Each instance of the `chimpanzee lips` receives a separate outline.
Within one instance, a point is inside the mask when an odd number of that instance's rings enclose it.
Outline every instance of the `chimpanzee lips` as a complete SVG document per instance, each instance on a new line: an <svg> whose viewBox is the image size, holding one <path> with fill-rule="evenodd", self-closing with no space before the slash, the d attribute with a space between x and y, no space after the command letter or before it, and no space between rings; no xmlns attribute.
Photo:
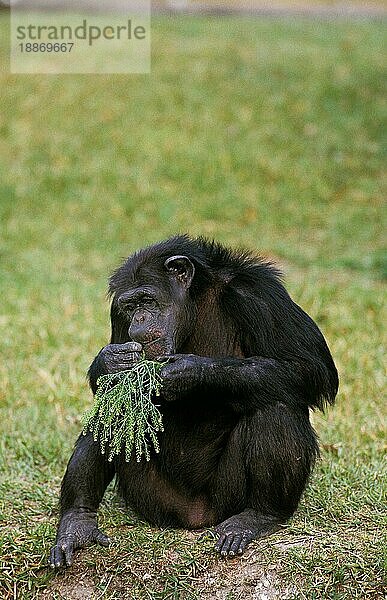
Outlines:
<svg viewBox="0 0 387 600"><path fill-rule="evenodd" d="M143 344L143 350L147 359L155 359L161 356L173 353L173 348L171 340L160 337Z"/></svg>

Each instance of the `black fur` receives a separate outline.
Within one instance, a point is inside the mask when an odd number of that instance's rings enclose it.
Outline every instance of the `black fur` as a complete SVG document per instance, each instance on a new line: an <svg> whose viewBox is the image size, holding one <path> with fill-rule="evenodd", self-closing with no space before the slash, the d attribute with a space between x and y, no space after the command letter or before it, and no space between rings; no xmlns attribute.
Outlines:
<svg viewBox="0 0 387 600"><path fill-rule="evenodd" d="M160 402L165 431L160 437L160 455L152 455L150 463L119 459L112 465L107 463L89 436L79 438L62 485L62 520L51 558L53 567L71 563L72 550L88 541L100 541L95 515L108 483L116 473L121 492L126 500L143 518L157 525L194 528L214 525L218 536L216 548L223 555L240 554L251 540L274 531L294 513L306 484L318 452L316 437L309 421L309 408L321 408L334 401L338 387L337 371L323 336L311 318L293 302L282 284L279 271L270 263L250 253L233 251L208 240L178 236L134 253L110 278L112 341L98 354L89 371L90 383L94 392L99 374L129 368L142 346L149 358L167 354L170 358L163 368L164 383ZM91 525L85 525L85 513L91 515Z"/></svg>

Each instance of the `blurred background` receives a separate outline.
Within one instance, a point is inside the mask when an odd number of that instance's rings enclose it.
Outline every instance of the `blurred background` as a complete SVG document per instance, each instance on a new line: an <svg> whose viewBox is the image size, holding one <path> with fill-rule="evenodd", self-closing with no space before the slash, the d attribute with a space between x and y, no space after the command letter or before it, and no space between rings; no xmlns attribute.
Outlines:
<svg viewBox="0 0 387 600"><path fill-rule="evenodd" d="M333 0L275 0L271 2L264 0L151 0L153 13L180 13L245 14L266 14L282 12L293 14L304 12L308 14L322 14L327 13L345 14L384 15L387 8L385 0L351 0L347 1ZM77 5L88 6L94 10L99 10L102 3L97 0L53 0L52 5L72 8ZM30 5L41 5L46 6L50 4L49 0L0 0L0 7L17 6L21 4ZM144 4L139 0L111 0L109 6L112 10L119 9L124 9L129 6L136 6L140 9Z"/></svg>
<svg viewBox="0 0 387 600"><path fill-rule="evenodd" d="M105 295L109 273L133 250L178 232L209 236L232 246L248 247L276 260L284 271L291 295L316 320L326 336L340 371L341 385L337 406L326 415L314 417L324 450L309 492L288 536L309 532L309 543L284 551L269 545L257 553L264 569L271 563L308 598L380 598L383 544L381 504L384 438L383 383L383 336L386 265L385 242L386 27L382 2L211 2L177 1L155 3L152 24L152 66L151 75L13 75L9 73L8 10L0 13L0 231L1 341L0 384L1 436L0 551L5 566L4 597L34 597L31 590L48 588L48 597L74 597L51 586L71 585L71 574L59 580L45 571L44 555L53 540L60 480L72 445L80 429L80 416L91 400L84 378L89 364L109 337L109 307ZM138 549L139 524L130 521L134 537L108 555L91 549L73 580L74 587L84 574L95 591L103 580L107 598L120 597L118 582L122 571L133 597L163 598L156 590L200 590L200 578L193 583L189 559L168 561L163 539ZM226 581L212 557L201 550L195 573L212 573L215 582ZM115 536L128 535L117 508L110 522L105 512L105 525ZM150 572L151 578L140 584L124 565L130 560L139 573ZM229 568L236 582L244 580L243 563ZM232 7L248 9L248 14L220 14ZM179 533L172 543L179 554L185 533ZM251 15L257 9L271 14ZM284 13L273 16L275 6ZM92 555L94 568L86 562Z"/></svg>

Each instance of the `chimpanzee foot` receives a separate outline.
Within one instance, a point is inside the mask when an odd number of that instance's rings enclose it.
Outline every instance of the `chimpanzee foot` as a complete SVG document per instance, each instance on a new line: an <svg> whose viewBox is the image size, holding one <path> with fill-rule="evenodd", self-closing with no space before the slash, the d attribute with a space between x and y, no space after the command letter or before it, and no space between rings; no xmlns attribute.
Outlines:
<svg viewBox="0 0 387 600"><path fill-rule="evenodd" d="M278 519L270 516L261 515L252 509L247 509L241 513L233 516L219 524L215 529L215 532L219 537L214 549L223 557L232 557L242 554L249 543L256 538L267 535L278 529L279 525Z"/></svg>
<svg viewBox="0 0 387 600"><path fill-rule="evenodd" d="M217 543L215 545L215 550L223 557L233 557L242 554L248 544L254 539L255 535L254 530L243 527L238 523L236 521L236 517L232 517L219 525L214 531L219 535Z"/></svg>
<svg viewBox="0 0 387 600"><path fill-rule="evenodd" d="M74 509L65 513L62 518L59 527L55 546L51 549L49 561L49 565L53 568L58 568L71 566L74 550L81 548L92 543L97 543L107 547L110 543L110 539L102 532L97 527L96 513L82 509Z"/></svg>

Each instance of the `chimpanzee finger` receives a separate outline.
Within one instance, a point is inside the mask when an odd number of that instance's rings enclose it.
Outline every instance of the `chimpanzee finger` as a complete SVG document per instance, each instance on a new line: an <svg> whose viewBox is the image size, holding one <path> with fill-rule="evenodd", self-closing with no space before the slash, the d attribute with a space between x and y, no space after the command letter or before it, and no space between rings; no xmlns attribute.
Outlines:
<svg viewBox="0 0 387 600"><path fill-rule="evenodd" d="M52 547L54 548L51 548L49 558L48 563L50 567L55 568L55 561L56 547Z"/></svg>
<svg viewBox="0 0 387 600"><path fill-rule="evenodd" d="M48 560L48 563L50 567L54 568L55 564L54 553L54 548L51 548L50 553Z"/></svg>
<svg viewBox="0 0 387 600"><path fill-rule="evenodd" d="M132 341L122 344L112 344L109 346L114 346L114 352L116 353L141 352L143 348L142 344L141 344L137 342Z"/></svg>
<svg viewBox="0 0 387 600"><path fill-rule="evenodd" d="M239 550L242 539L242 535L238 535L230 534L227 535L223 534L219 540L215 548L219 551L222 557L226 557L227 556L231 558L235 556L239 553L240 554Z"/></svg>
<svg viewBox="0 0 387 600"><path fill-rule="evenodd" d="M141 355L138 353L129 353L125 354L119 355L117 359L117 354L114 358L114 371L124 370L133 366L133 364L141 360Z"/></svg>
<svg viewBox="0 0 387 600"><path fill-rule="evenodd" d="M234 556L239 553L240 554L241 554L243 550L242 551L240 550L242 541L243 539L241 534L239 535L235 535L229 550L228 554L230 557Z"/></svg>
<svg viewBox="0 0 387 600"><path fill-rule="evenodd" d="M56 545L51 549L50 553L49 564L52 568L57 568L64 567L66 563L65 562L65 558L64 554L61 549L58 545Z"/></svg>
<svg viewBox="0 0 387 600"><path fill-rule="evenodd" d="M219 537L219 538L215 545L215 549L217 552L221 552L222 547L225 540L226 540L226 536L225 534L221 534Z"/></svg>
<svg viewBox="0 0 387 600"><path fill-rule="evenodd" d="M166 362L167 363L163 363L163 367L161 369L160 374L163 379L170 378L179 374L178 370L172 363Z"/></svg>
<svg viewBox="0 0 387 600"><path fill-rule="evenodd" d="M60 548L64 554L65 556L66 563L67 567L72 565L72 560L74 548L74 544L70 542L64 542L61 546Z"/></svg>
<svg viewBox="0 0 387 600"><path fill-rule="evenodd" d="M223 543L220 553L222 557L226 557L228 555L233 539L233 535L231 534L227 535L226 534L226 538Z"/></svg>
<svg viewBox="0 0 387 600"><path fill-rule="evenodd" d="M156 360L159 362L163 363L170 362L174 362L174 360L176 360L179 355L161 355L156 358Z"/></svg>

